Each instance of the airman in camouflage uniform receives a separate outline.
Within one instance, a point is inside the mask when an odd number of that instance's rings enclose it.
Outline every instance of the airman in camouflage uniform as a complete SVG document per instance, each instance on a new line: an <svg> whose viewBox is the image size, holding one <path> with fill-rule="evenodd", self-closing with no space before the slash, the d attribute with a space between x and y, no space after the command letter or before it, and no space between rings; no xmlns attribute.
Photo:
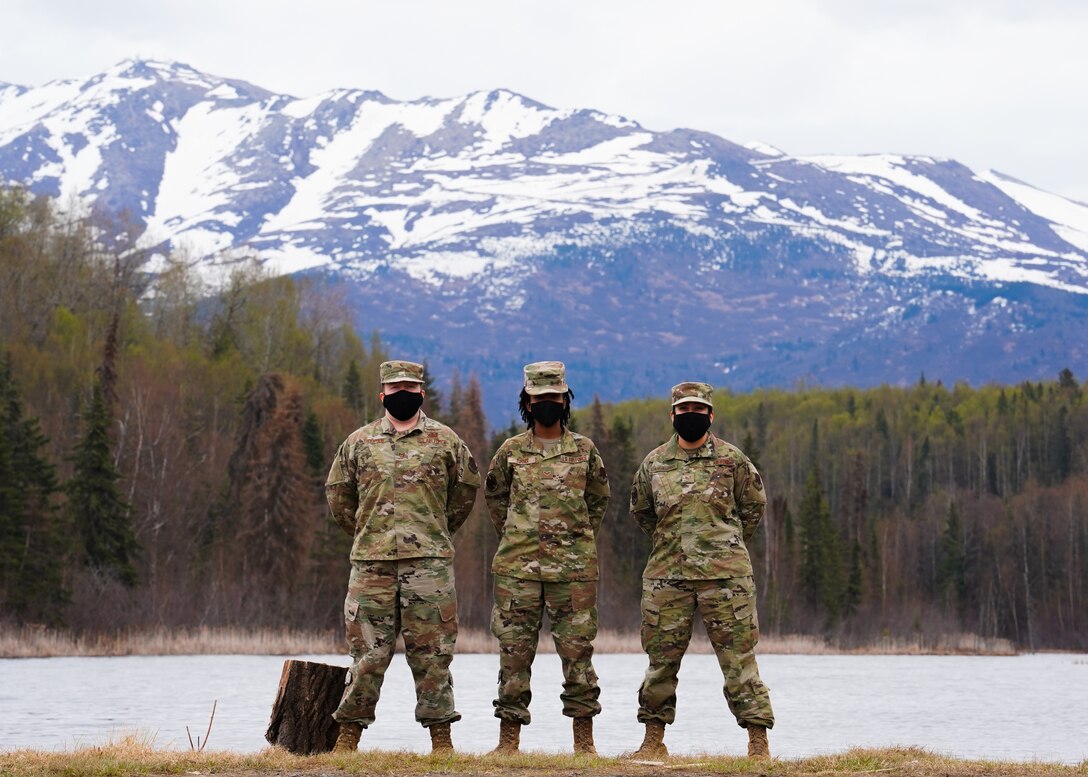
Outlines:
<svg viewBox="0 0 1088 777"><path fill-rule="evenodd" d="M451 429L421 413L423 366L411 362L389 361L379 367L385 416L353 432L339 448L327 479L326 492L334 520L354 538L350 555L352 567L345 604L346 629L352 661L343 698L333 717L341 724L336 751L355 751L362 730L374 722L376 704L398 633L403 634L407 660L415 679L417 721L429 729L434 751L451 750L450 724L461 718L455 709L449 669L457 633L457 607L454 586L452 536L469 516L480 481L479 471L466 445Z"/></svg>
<svg viewBox="0 0 1088 777"><path fill-rule="evenodd" d="M500 643L500 669L495 714L500 720L499 754L518 751L521 725L530 724L530 676L545 608L563 669L563 715L573 718L575 753L595 754L591 719L600 712L598 680L591 661L598 620L596 538L610 496L604 464L592 441L565 428L572 396L565 381L565 368L561 362L539 362L524 367L525 384L519 405L529 430L506 440L493 457L486 480L485 499L500 539L492 567L496 584L491 629Z"/></svg>
<svg viewBox="0 0 1088 777"><path fill-rule="evenodd" d="M767 688L760 679L754 653L758 632L753 571L747 546L765 512L766 498L761 478L750 460L737 448L708 432L713 417L712 386L690 381L672 388L672 415L677 434L646 456L636 474L631 499L631 514L652 539L652 548L643 576L642 615L642 644L649 657L649 666L639 693L638 720L646 725L646 738L637 756L667 756L663 740L665 725L674 722L678 668L691 638L695 610L699 610L725 678L724 693L730 709L739 725L749 730L749 756L769 757L766 732L775 723Z"/></svg>

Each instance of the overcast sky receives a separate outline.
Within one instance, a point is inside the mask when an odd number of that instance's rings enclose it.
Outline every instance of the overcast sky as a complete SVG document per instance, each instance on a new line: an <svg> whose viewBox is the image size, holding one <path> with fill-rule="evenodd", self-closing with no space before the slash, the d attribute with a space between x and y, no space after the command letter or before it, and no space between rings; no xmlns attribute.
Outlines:
<svg viewBox="0 0 1088 777"><path fill-rule="evenodd" d="M696 128L739 142L761 140L792 154L897 152L955 158L975 168L994 168L1045 189L1088 201L1088 0L726 0L654 2L639 0L341 0L94 0L5 0L0 31L0 80L29 86L95 74L128 57L176 60L217 75L242 79L275 91L306 97L338 86L377 89L396 99L458 95L502 86L559 108L593 108L634 119L649 129Z"/></svg>

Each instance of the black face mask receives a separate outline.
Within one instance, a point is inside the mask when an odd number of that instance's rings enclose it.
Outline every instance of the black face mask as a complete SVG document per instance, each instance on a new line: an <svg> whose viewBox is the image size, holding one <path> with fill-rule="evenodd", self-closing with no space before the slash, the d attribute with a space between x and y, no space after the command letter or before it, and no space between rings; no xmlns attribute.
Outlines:
<svg viewBox="0 0 1088 777"><path fill-rule="evenodd" d="M709 413L688 412L675 414L673 421L673 427L681 438L690 443L698 442L710 429L711 421Z"/></svg>
<svg viewBox="0 0 1088 777"><path fill-rule="evenodd" d="M531 416L534 421L544 427L550 427L561 420L565 411L565 407L563 403L548 400L535 403L529 406Z"/></svg>
<svg viewBox="0 0 1088 777"><path fill-rule="evenodd" d="M383 401L384 406L394 418L400 421L409 421L419 410L423 401L423 396L421 392L413 392L405 390L400 390L389 394L385 394Z"/></svg>

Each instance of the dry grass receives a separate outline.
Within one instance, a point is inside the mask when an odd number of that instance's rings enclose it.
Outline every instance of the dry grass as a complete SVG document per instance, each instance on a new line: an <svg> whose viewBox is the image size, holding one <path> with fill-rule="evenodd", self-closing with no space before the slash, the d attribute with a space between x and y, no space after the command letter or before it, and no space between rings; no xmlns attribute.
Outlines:
<svg viewBox="0 0 1088 777"><path fill-rule="evenodd" d="M86 635L35 627L22 627L0 631L0 658L76 656L235 654L268 655L346 654L343 638L335 632L230 628L170 629L165 628ZM931 642L887 638L859 646L842 647L817 637L805 635L763 635L758 650L760 654L957 654L1014 655L1016 651L1012 643L1006 640L981 638L974 635L952 634ZM642 653L638 634L602 631L594 642L597 653ZM457 648L460 653L497 653L497 643L490 633L479 631L462 631L458 638ZM704 634L693 637L690 649L691 653L711 653L711 647ZM550 634L541 634L539 653L553 653L555 649Z"/></svg>
<svg viewBox="0 0 1088 777"><path fill-rule="evenodd" d="M965 761L939 756L913 747L872 750L855 749L839 755L793 760L755 761L739 757L703 756L672 758L662 762L643 762L614 758L594 758L526 753L510 757L460 755L436 757L400 752L365 750L353 755L294 756L273 747L256 754L243 755L224 752L193 753L156 750L148 737L132 735L103 745L66 752L42 752L23 750L0 754L0 773L8 777L120 777L124 775L213 774L235 777L286 777L290 775L336 775L360 774L411 777L439 774L454 775L486 775L515 774L527 777L553 777L579 775L584 777L669 775L770 774L797 777L874 774L914 777L981 777L985 775L1062 777L1088 774L1088 761L1076 766L1040 763Z"/></svg>
<svg viewBox="0 0 1088 777"><path fill-rule="evenodd" d="M315 632L288 630L226 628L172 629L161 628L148 630L121 631L88 635L77 635L70 632L36 627L25 627L0 633L0 658L75 656L234 654L272 655L335 654L346 652L341 638L334 632Z"/></svg>

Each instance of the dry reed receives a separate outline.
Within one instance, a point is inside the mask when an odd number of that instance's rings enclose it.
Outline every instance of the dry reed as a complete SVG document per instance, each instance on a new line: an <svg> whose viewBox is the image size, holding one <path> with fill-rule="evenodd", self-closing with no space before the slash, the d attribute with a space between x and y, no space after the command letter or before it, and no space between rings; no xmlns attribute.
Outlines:
<svg viewBox="0 0 1088 777"><path fill-rule="evenodd" d="M335 655L347 652L342 636L333 631L321 632L290 630L223 628L176 629L159 628L83 635L38 627L20 627L0 631L0 658L83 656L236 654L267 655ZM966 634L945 635L935 640L885 638L859 645L839 645L818 637L796 635L763 635L758 647L760 654L921 654L1014 655L1017 651L1009 640L983 638ZM642 653L638 634L602 630L594 642L597 653ZM462 630L456 647L460 653L497 653L497 643L490 633L477 630ZM704 634L695 634L688 650L693 653L709 653L713 650ZM539 653L555 653L555 648L550 634L541 633Z"/></svg>

